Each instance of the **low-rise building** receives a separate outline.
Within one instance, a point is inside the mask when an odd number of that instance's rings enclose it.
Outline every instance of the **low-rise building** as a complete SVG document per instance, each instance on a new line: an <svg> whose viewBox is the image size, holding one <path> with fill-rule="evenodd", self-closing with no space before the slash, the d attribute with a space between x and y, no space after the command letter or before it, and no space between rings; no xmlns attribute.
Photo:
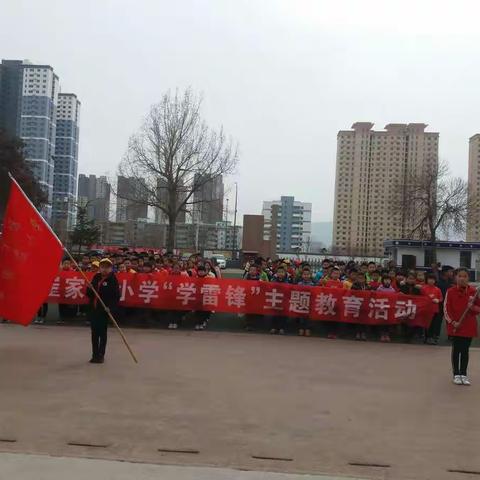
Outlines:
<svg viewBox="0 0 480 480"><path fill-rule="evenodd" d="M240 250L242 246L242 227L237 225L234 227L230 221L224 221L220 222L216 222L217 240L217 250Z"/></svg>
<svg viewBox="0 0 480 480"><path fill-rule="evenodd" d="M385 251L389 258L394 261L396 265L408 269L427 269L431 267L432 261L432 250L435 249L436 255L436 261L444 265L448 265L456 268L463 267L473 271L480 270L480 242L442 241L433 242L428 241L404 239L394 239L384 241Z"/></svg>

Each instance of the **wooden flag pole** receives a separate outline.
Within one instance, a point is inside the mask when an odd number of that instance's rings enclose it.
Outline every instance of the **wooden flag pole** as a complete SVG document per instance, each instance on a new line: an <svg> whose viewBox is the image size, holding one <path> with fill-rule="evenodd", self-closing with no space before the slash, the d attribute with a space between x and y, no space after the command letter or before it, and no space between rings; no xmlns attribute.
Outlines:
<svg viewBox="0 0 480 480"><path fill-rule="evenodd" d="M113 316L109 308L105 304L97 291L89 280L85 274L80 268L78 264L69 251L65 247L65 251L72 262L76 267L87 283L87 284L94 294L104 309L112 323L117 330L120 335L134 362L138 364L138 361L129 344L122 330Z"/></svg>

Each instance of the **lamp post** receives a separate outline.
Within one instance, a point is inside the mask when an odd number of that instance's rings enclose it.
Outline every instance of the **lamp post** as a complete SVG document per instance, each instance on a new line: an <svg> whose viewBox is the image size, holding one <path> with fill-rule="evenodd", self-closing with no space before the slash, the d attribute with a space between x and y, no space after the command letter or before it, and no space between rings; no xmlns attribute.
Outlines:
<svg viewBox="0 0 480 480"><path fill-rule="evenodd" d="M237 214L238 194L238 184L239 183L235 182L235 196L234 217L233 232L232 253L232 260L236 260L236 224Z"/></svg>

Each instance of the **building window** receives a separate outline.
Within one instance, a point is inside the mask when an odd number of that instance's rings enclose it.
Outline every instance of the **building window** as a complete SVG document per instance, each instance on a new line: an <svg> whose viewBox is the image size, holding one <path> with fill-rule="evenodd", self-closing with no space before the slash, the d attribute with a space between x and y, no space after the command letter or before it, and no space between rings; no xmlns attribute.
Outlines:
<svg viewBox="0 0 480 480"><path fill-rule="evenodd" d="M460 251L460 267L471 269L471 251Z"/></svg>

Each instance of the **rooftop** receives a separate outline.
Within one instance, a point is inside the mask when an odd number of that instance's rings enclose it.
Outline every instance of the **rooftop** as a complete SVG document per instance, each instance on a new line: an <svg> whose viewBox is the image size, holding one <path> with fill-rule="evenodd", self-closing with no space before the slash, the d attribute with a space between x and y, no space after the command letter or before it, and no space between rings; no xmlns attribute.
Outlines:
<svg viewBox="0 0 480 480"><path fill-rule="evenodd" d="M442 248L465 249L480 249L480 242L447 241L440 241L432 242L423 240L403 239L390 239L384 241L384 247L393 247L397 246L410 247L431 247Z"/></svg>

